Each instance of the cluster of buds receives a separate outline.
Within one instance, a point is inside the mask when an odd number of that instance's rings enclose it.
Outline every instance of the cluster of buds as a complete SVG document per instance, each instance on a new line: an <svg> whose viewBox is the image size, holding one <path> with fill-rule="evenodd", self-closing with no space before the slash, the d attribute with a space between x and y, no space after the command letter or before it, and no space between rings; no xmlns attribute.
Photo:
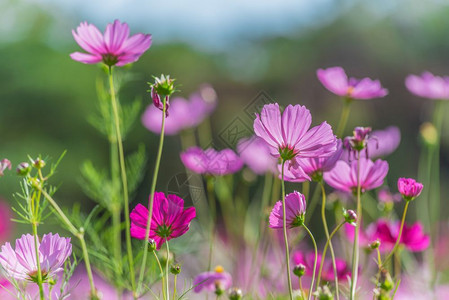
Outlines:
<svg viewBox="0 0 449 300"><path fill-rule="evenodd" d="M22 162L18 165L16 169L16 173L21 176L27 176L32 170L34 168L38 170L42 169L45 167L46 163L43 159L39 158L35 158L37 159L31 160L31 164L27 162Z"/></svg>
<svg viewBox="0 0 449 300"><path fill-rule="evenodd" d="M166 117L168 114L168 110L170 105L169 100L170 97L176 90L174 83L175 79L171 79L169 75L166 76L162 74L159 78L154 76L155 82L149 84L151 88L150 93L151 91L151 97L155 106L163 112L165 106Z"/></svg>

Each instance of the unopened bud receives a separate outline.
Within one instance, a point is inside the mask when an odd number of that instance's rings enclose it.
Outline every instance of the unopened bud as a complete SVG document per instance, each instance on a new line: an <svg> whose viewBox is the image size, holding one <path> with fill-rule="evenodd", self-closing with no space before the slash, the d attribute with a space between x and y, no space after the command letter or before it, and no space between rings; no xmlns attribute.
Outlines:
<svg viewBox="0 0 449 300"><path fill-rule="evenodd" d="M37 159L33 161L33 167L37 168L38 169L42 169L46 165L45 161L40 158L37 158Z"/></svg>
<svg viewBox="0 0 449 300"><path fill-rule="evenodd" d="M369 248L373 250L374 250L379 248L381 243L380 242L379 240L376 240L374 241L369 244Z"/></svg>
<svg viewBox="0 0 449 300"><path fill-rule="evenodd" d="M298 276L300 278L304 275L306 270L306 266L302 264L300 264L296 265L293 269L293 271L294 275Z"/></svg>
<svg viewBox="0 0 449 300"><path fill-rule="evenodd" d="M343 215L344 217L346 222L354 226L356 226L357 218L357 214L352 210L347 210L343 208Z"/></svg>
<svg viewBox="0 0 449 300"><path fill-rule="evenodd" d="M31 167L27 162L23 162L18 165L16 170L17 174L21 176L25 176L29 174L31 171Z"/></svg>
<svg viewBox="0 0 449 300"><path fill-rule="evenodd" d="M323 300L333 300L334 298L328 286L324 286L322 287L318 287L317 291L312 294L316 297L316 299Z"/></svg>
<svg viewBox="0 0 449 300"><path fill-rule="evenodd" d="M149 239L148 242L149 246L148 250L151 252L156 250L157 249L157 245L154 239Z"/></svg>
<svg viewBox="0 0 449 300"><path fill-rule="evenodd" d="M242 290L238 288L234 288L230 291L229 295L229 299L232 300L238 300L242 299L243 295Z"/></svg>
<svg viewBox="0 0 449 300"><path fill-rule="evenodd" d="M172 265L170 269L170 271L173 275L177 275L180 274L181 270L181 268L179 264L174 264L176 265Z"/></svg>
<svg viewBox="0 0 449 300"><path fill-rule="evenodd" d="M217 281L216 283L215 281L215 289L214 293L218 296L219 296L223 295L225 291L223 286L221 282Z"/></svg>

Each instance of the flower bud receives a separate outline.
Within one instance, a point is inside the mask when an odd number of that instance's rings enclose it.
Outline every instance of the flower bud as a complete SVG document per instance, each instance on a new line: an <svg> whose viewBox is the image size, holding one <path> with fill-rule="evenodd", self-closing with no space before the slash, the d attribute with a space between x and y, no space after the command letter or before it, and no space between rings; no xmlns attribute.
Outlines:
<svg viewBox="0 0 449 300"><path fill-rule="evenodd" d="M353 132L353 136L347 137L343 140L344 147L350 150L360 151L366 148L369 135L372 131L371 127L356 127Z"/></svg>
<svg viewBox="0 0 449 300"><path fill-rule="evenodd" d="M406 201L410 201L415 199L415 198L419 196L423 188L423 184L411 178L399 178L398 181L398 189L402 196Z"/></svg>
<svg viewBox="0 0 449 300"><path fill-rule="evenodd" d="M214 293L218 296L219 296L223 295L225 291L222 283L218 281L216 282L215 283L215 289Z"/></svg>
<svg viewBox="0 0 449 300"><path fill-rule="evenodd" d="M155 241L155 240L150 238L148 241L149 245L148 250L149 251L151 252L156 250L157 249L157 245Z"/></svg>
<svg viewBox="0 0 449 300"><path fill-rule="evenodd" d="M165 104L166 116L168 116L169 103L169 99L172 94L176 91L174 84L175 79L171 79L169 75L166 76L162 74L160 78L154 77L156 83L150 84L151 90L151 97L155 106L161 110L165 109L164 108L164 102Z"/></svg>
<svg viewBox="0 0 449 300"><path fill-rule="evenodd" d="M17 174L21 176L25 176L29 174L31 171L31 167L27 162L23 162L18 165L16 170Z"/></svg>
<svg viewBox="0 0 449 300"><path fill-rule="evenodd" d="M170 271L173 275L177 275L180 274L181 270L181 268L179 264L174 264L176 265L172 265L170 269Z"/></svg>
<svg viewBox="0 0 449 300"><path fill-rule="evenodd" d="M5 175L3 174L4 170L8 168L10 171L11 169L11 162L7 159L6 158L0 161L0 176L1 176Z"/></svg>
<svg viewBox="0 0 449 300"><path fill-rule="evenodd" d="M380 242L378 239L374 241L369 244L369 248L372 250L378 249L379 248L381 243Z"/></svg>
<svg viewBox="0 0 449 300"><path fill-rule="evenodd" d="M380 285L381 290L387 291L391 291L393 289L394 285L394 283L389 273L386 269L382 269L380 275L379 283Z"/></svg>
<svg viewBox="0 0 449 300"><path fill-rule="evenodd" d="M243 295L242 290L238 288L234 288L230 291L229 295L229 299L232 300L238 300L242 299Z"/></svg>
<svg viewBox="0 0 449 300"><path fill-rule="evenodd" d="M328 286L324 286L322 287L318 287L317 291L312 294L316 297L316 299L323 300L333 300L334 298Z"/></svg>
<svg viewBox="0 0 449 300"><path fill-rule="evenodd" d="M46 165L45 161L40 158L37 158L37 159L33 161L33 167L37 168L38 169L42 169Z"/></svg>
<svg viewBox="0 0 449 300"><path fill-rule="evenodd" d="M343 215L345 219L346 222L351 225L356 226L357 218L357 217L356 213L352 210L347 210L343 208Z"/></svg>
<svg viewBox="0 0 449 300"><path fill-rule="evenodd" d="M306 270L306 266L302 264L300 264L296 265L293 269L293 271L294 275L295 275L300 278L304 275Z"/></svg>

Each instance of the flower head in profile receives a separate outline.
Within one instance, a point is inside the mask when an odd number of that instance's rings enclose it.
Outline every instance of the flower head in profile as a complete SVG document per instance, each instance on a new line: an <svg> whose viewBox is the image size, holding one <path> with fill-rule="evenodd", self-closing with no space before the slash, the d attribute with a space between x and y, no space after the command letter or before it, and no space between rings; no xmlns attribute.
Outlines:
<svg viewBox="0 0 449 300"><path fill-rule="evenodd" d="M256 114L256 118L254 122L254 128L255 134L267 142L270 147L271 154L276 157L280 157L284 160L290 160L297 156L300 157L325 157L330 155L336 150L336 139L333 133L330 125L325 122L310 129L312 118L310 112L305 106L297 105L288 105L281 115L281 113L278 103L264 105L260 114Z"/></svg>
<svg viewBox="0 0 449 300"><path fill-rule="evenodd" d="M399 178L398 181L398 189L401 194L406 201L410 201L414 199L419 196L423 188L423 184L411 178Z"/></svg>
<svg viewBox="0 0 449 300"><path fill-rule="evenodd" d="M429 72L423 72L420 76L414 75L410 75L406 77L405 84L409 91L414 94L421 97L436 100L449 100L449 77L447 76L442 77L436 76Z"/></svg>
<svg viewBox="0 0 449 300"><path fill-rule="evenodd" d="M225 291L232 287L232 278L230 274L226 272L221 266L217 266L214 271L206 272L201 273L196 276L193 282L194 290L195 293L199 293L203 290L214 292L218 295L220 295Z"/></svg>
<svg viewBox="0 0 449 300"><path fill-rule="evenodd" d="M326 183L338 190L345 192L356 192L357 188L357 161L353 161L349 163L340 160L331 171L324 173L323 177ZM379 159L374 162L366 158L360 158L360 179L361 191L364 192L381 186L388 171L389 167L387 162Z"/></svg>
<svg viewBox="0 0 449 300"><path fill-rule="evenodd" d="M230 149L225 149L217 152L215 149L211 148L204 150L198 147L191 147L180 154L181 160L185 166L187 168L198 174L214 175L219 176L235 173L241 169L243 165L242 161L234 151Z"/></svg>
<svg viewBox="0 0 449 300"><path fill-rule="evenodd" d="M37 274L38 270L36 261L35 242L34 236L27 234L16 240L15 249L12 248L9 242L1 247L0 256L0 263L5 271L7 276L16 280L25 280L37 282ZM70 238L61 237L57 234L48 233L44 235L41 241L38 241L39 256L42 275L44 281L51 278L59 272L63 270L63 265L66 260L72 253L72 246L70 242Z"/></svg>
<svg viewBox="0 0 449 300"><path fill-rule="evenodd" d="M0 161L0 176L3 176L4 174L3 172L7 169L11 170L11 162L7 159L5 158Z"/></svg>
<svg viewBox="0 0 449 300"><path fill-rule="evenodd" d="M239 141L237 146L237 150L243 162L255 173L259 175L264 174L268 172L275 172L277 160L270 153L270 149L267 143L262 139L256 136L248 138L243 138Z"/></svg>
<svg viewBox="0 0 449 300"><path fill-rule="evenodd" d="M297 265L301 264L305 266L306 271L305 275L309 276L313 276L313 269L315 258L315 252L309 252L305 254L301 251L295 251L292 255L293 264ZM338 279L342 280L346 279L351 273L349 268L347 264L344 260L340 258L336 258L335 262L336 262L337 273ZM328 281L334 281L334 273L331 259L325 259L322 272L322 276L323 280ZM322 254L318 253L316 269L316 273L320 268L322 258Z"/></svg>
<svg viewBox="0 0 449 300"><path fill-rule="evenodd" d="M333 67L326 69L317 69L317 77L326 89L339 96L346 97L353 99L360 99L364 100L369 99L385 97L388 93L387 89L383 88L379 80L373 80L369 78L358 79L354 78L348 78L343 68L339 67Z"/></svg>
<svg viewBox="0 0 449 300"><path fill-rule="evenodd" d="M162 74L160 77L154 77L155 81L154 83L148 83L151 87L150 91L154 106L163 112L165 105L166 116L169 116L170 97L176 90L174 83L175 79L171 79L169 75L166 76Z"/></svg>
<svg viewBox="0 0 449 300"><path fill-rule="evenodd" d="M321 181L323 177L323 173L332 170L341 156L343 151L341 139L337 139L337 147L335 151L328 157L311 158L295 158L291 161L288 161L284 170L284 180L292 182L317 181L317 182ZM278 165L278 169L281 174L281 165ZM281 179L282 175L278 175Z"/></svg>
<svg viewBox="0 0 449 300"><path fill-rule="evenodd" d="M128 25L117 20L112 24L108 24L103 35L94 25L84 22L79 25L76 30L71 30L75 41L88 53L75 52L70 55L72 59L87 64L94 64L102 62L108 66L122 66L137 61L140 57L151 45L151 35L139 33L129 37L130 31Z"/></svg>
<svg viewBox="0 0 449 300"><path fill-rule="evenodd" d="M170 194L166 197L164 193L160 192L155 192L154 197L153 210L152 214L150 230L148 237L145 237L147 222L148 222L149 212L147 208L141 204L138 204L133 210L130 215L131 223L131 227L130 229L132 237L143 240L145 239L149 240L151 239L155 241L158 251L164 242L182 235L186 233L189 229L191 220L196 217L196 211L194 207L184 209L184 200L174 194Z"/></svg>
<svg viewBox="0 0 449 300"><path fill-rule="evenodd" d="M306 210L306 201L304 195L296 191L286 195L285 198L286 222L288 228L292 228L300 226L303 224ZM282 201L277 201L272 210L269 217L269 226L272 228L279 229L283 228L283 212Z"/></svg>

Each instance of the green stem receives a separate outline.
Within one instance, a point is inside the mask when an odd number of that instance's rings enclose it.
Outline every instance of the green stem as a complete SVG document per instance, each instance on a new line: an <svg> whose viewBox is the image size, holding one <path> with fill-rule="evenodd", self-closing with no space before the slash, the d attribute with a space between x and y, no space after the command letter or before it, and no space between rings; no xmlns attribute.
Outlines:
<svg viewBox="0 0 449 300"><path fill-rule="evenodd" d="M315 254L315 258L314 262L312 278L309 292L308 299L309 300L310 300L313 293L313 289L316 272L316 268L318 256L318 252L316 242L311 232L305 224L302 225L310 237L313 243L314 247Z"/></svg>
<svg viewBox="0 0 449 300"><path fill-rule="evenodd" d="M161 127L161 131L158 150L153 175L151 188L150 193L149 209L148 220L146 226L146 230L145 237L148 237L150 230L153 208L154 197L159 169L162 153L163 148L165 127L166 111L166 100L164 96L163 98L162 123ZM147 239L145 239L144 244L144 249L142 263L141 265L137 290L140 291L143 283L146 264L147 259L148 247L149 247Z"/></svg>
<svg viewBox="0 0 449 300"><path fill-rule="evenodd" d="M113 236L113 251L115 260L118 265L116 271L117 276L122 275L122 259L121 236L121 205L117 194L111 196L111 204L112 208L111 211L112 216ZM117 163L118 159L117 147L117 142L114 136L109 137L110 143L110 153L111 175L112 182L115 189L119 184L119 167ZM115 130L112 128L111 133Z"/></svg>
<svg viewBox="0 0 449 300"><path fill-rule="evenodd" d="M343 221L338 225L337 225L331 233L328 240L327 240L323 250L323 257L324 257L327 251L327 249L329 245L329 241L332 240L333 236L340 230L340 228L347 222ZM322 259L318 275L318 281L317 286L319 286L322 271L323 267L323 261Z"/></svg>
<svg viewBox="0 0 449 300"><path fill-rule="evenodd" d="M35 250L36 256L37 274L38 278L37 279L37 283L39 287L39 292L40 298L41 300L45 299L44 297L44 293L42 279L42 274L40 262L39 253L39 247L38 243L39 239L37 232L37 223L33 220L32 224L34 239Z"/></svg>
<svg viewBox="0 0 449 300"><path fill-rule="evenodd" d="M395 244L392 250L384 261L383 264L384 265L388 262L396 251L400 243L400 240L402 235L403 229L405 222L406 215L408 208L409 202L411 201L406 201L401 222L399 233Z"/></svg>
<svg viewBox="0 0 449 300"><path fill-rule="evenodd" d="M177 276L175 273L174 278L174 289L173 296L173 300L176 300L176 296L177 290L176 291L177 280Z"/></svg>
<svg viewBox="0 0 449 300"><path fill-rule="evenodd" d="M342 111L339 123L337 128L337 135L338 137L342 137L343 134L349 117L350 109L352 101L352 99L348 97L343 98L344 104Z"/></svg>
<svg viewBox="0 0 449 300"><path fill-rule="evenodd" d="M284 171L285 161L283 158L282 163L282 169L281 173L282 177L281 185L282 191L282 197L283 219L283 230L285 245L285 257L287 270L288 286L290 298L290 300L293 300L293 292L292 287L291 276L290 261L289 246L287 234L286 214L285 195L285 190Z"/></svg>
<svg viewBox="0 0 449 300"><path fill-rule="evenodd" d="M162 280L162 286L163 298L166 299L165 290L165 283L164 272L162 268L162 266L158 257L155 250L152 251L157 262L160 272Z"/></svg>
<svg viewBox="0 0 449 300"><path fill-rule="evenodd" d="M360 174L360 151L357 154L357 218L355 231L353 248L352 265L352 272L353 276L351 282L351 290L350 299L353 300L355 299L355 295L356 287L358 276L359 250L359 235L360 227L362 216L361 193Z"/></svg>
<svg viewBox="0 0 449 300"><path fill-rule="evenodd" d="M170 257L169 244L167 239L166 244L167 254L166 265L166 269L165 273L166 277L166 294L167 300L171 299L170 298L169 293L169 263Z"/></svg>
<svg viewBox="0 0 449 300"><path fill-rule="evenodd" d="M113 80L112 67L109 67L109 82L111 98L112 105L115 122L116 140L118 145L120 166L122 183L123 190L125 222L126 228L126 242L129 265L129 269L131 281L132 290L134 294L134 298L136 298L135 291L136 293L134 266L134 260L132 250L130 230L129 201L128 188L124 154L123 146L120 128L120 122L118 110L118 105L115 92Z"/></svg>
<svg viewBox="0 0 449 300"><path fill-rule="evenodd" d="M208 176L206 186L207 184L207 191L209 200L210 208L211 220L211 224L209 246L208 266L207 270L209 271L211 270L213 253L213 248L215 237L215 233L216 211L216 203L215 199L213 181L213 177L209 177Z"/></svg>

